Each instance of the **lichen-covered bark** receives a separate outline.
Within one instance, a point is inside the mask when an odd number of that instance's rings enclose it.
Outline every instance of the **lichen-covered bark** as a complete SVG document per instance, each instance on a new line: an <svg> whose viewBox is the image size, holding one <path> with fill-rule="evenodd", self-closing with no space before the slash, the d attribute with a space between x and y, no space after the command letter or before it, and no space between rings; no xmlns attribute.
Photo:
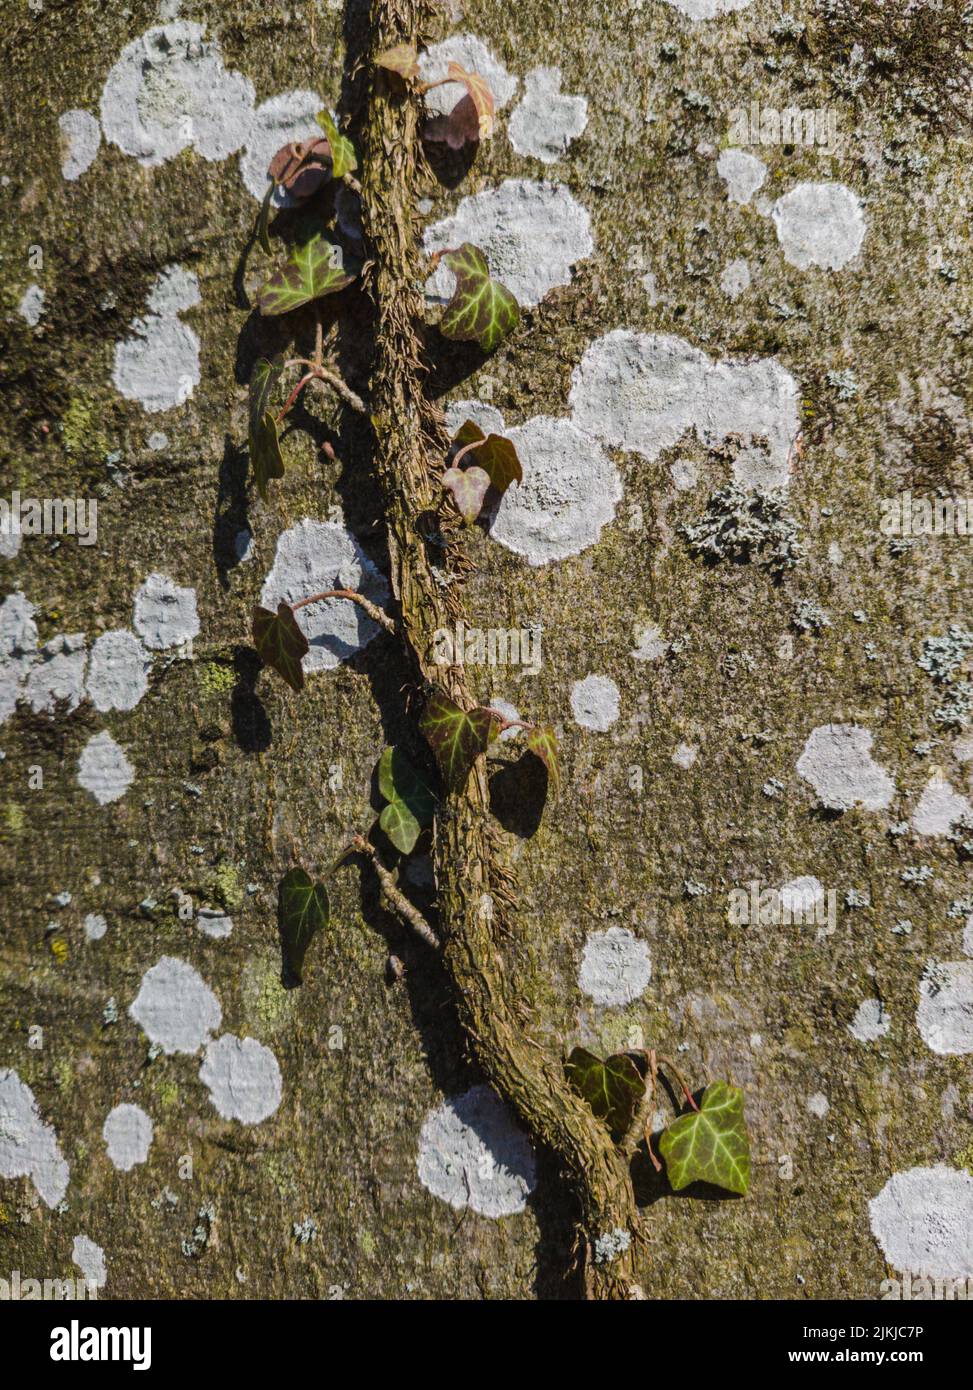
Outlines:
<svg viewBox="0 0 973 1390"><path fill-rule="evenodd" d="M559 65L563 91L588 97L589 126L554 167L516 154L504 132L519 89L459 190L423 188L430 221L449 213L461 194L514 178L561 181L590 212L595 251L528 313L516 339L466 380L447 362L430 383L435 399L489 398L509 423L567 415L572 372L593 340L617 328L683 337L715 359L771 356L800 383L805 447L793 461L789 504L805 540L805 560L777 585L755 565L703 566L678 534L729 470L691 435L651 459L613 449L625 496L596 547L537 569L477 534L464 599L483 626L543 625L544 661L536 677L484 667L469 674L476 699L503 698L560 727L565 791L534 829L506 805L518 890L500 957L543 1053L646 1044L675 1054L693 1079L725 1075L746 1086L754 1181L745 1201L675 1197L637 1164L648 1244L633 1273L651 1297L876 1297L887 1270L866 1207L894 1172L921 1164L970 1168L970 1056L933 1053L915 1027L919 981L929 959L960 960L963 923L948 908L969 893L969 869L943 837L888 835L889 824L910 818L935 765L967 796L970 766L960 738L931 721L940 696L916 662L922 639L966 618L969 540L926 538L897 558L877 530L878 499L904 489L970 491L967 225L965 148L878 101L879 85L838 92L842 60L812 32L806 44L774 35L779 9L764 3L694 24L669 4L565 8L528 0L514 8L472 3L437 29L477 34L520 81L536 65ZM387 567L380 493L369 475L372 443L319 397L284 444L289 474L264 506L245 488L245 382L253 355L249 303L264 266L239 260L257 206L241 185L236 156L212 164L190 150L151 170L108 145L76 183L61 179L56 118L71 107L92 111L121 48L158 21L158 5L139 0L126 9L47 0L42 11L11 5L2 34L6 95L2 237L3 489L100 496L98 546L27 539L16 560L0 559L0 596L20 588L36 607L41 637L132 626L132 594L153 570L196 588L203 629L195 659L156 659L147 696L129 713L16 714L0 728L0 866L2 874L0 1061L29 1084L72 1169L65 1213L40 1204L28 1177L0 1183L0 1273L72 1274L72 1238L83 1232L105 1249L109 1296L530 1297L561 1293L576 1213L549 1152L526 1213L497 1221L452 1210L419 1185L414 1156L427 1110L482 1078L441 968L380 906L368 870L335 878L332 930L312 948L302 989L281 988L273 890L293 854L321 868L375 815L369 779L384 742L410 736L401 693L416 677L384 635L337 671L312 677L299 704L246 662L247 618L285 527L338 506L373 558ZM868 201L861 257L839 272L790 266L766 214L729 202L714 165L735 105L834 106L841 149L760 147L768 205L801 182L842 182ZM272 1046L284 1077L281 1109L251 1129L219 1117L199 1080L199 1058L157 1055L125 1010L161 954L188 958L220 997L224 1030ZM347 47L362 43L364 16L317 3L280 12L242 0L183 6L266 98L304 87L339 105ZM201 338L201 383L183 407L152 417L112 387L113 345L128 335L157 271L174 262L198 273L203 302L183 316ZM811 729L835 720L867 726L897 789L888 812L823 813L794 768ZM727 921L727 889L810 874L838 893L837 932ZM597 1007L576 985L586 935L626 925L651 948L653 976L643 995L621 1007ZM75 780L81 747L104 727L126 748L137 777L122 801L99 808ZM156 1124L148 1163L120 1173L106 1157L101 1125L118 1102L139 1103ZM579 728L570 711L571 685L595 672L618 684L621 716L603 735ZM233 936L213 942L178 920L172 888L233 915ZM890 1031L869 1043L848 1031L864 998L884 1001ZM790 626L799 599L818 601L832 621L817 634ZM48 308L34 329L16 311L30 283L44 287ZM653 662L630 657L649 623L673 646ZM738 259L748 262L751 288L730 299L720 277ZM205 1249L183 1253L204 1206L216 1213ZM254 531L254 560L237 565L229 542L245 523ZM105 938L89 943L81 924L90 911L109 920ZM858 394L842 400L826 374L848 371ZM384 983L389 950L408 967L400 986ZM934 881L913 889L899 875L926 862ZM690 459L697 487L675 487L672 466ZM356 390L368 385L362 348L349 366ZM292 1228L310 1216L319 1234L301 1245ZM843 909L848 890L868 892L870 907ZM698 750L690 767L671 762L681 743ZM316 450L332 438L338 463Z"/></svg>

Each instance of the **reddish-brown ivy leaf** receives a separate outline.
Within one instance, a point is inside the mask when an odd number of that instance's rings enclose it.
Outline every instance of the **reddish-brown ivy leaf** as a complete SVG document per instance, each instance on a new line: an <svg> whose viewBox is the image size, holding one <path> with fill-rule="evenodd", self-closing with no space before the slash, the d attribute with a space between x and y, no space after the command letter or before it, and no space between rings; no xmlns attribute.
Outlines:
<svg viewBox="0 0 973 1390"><path fill-rule="evenodd" d="M506 437L493 433L486 437L473 420L467 420L455 434L453 444L462 450L471 445L476 445L475 449L471 449L468 456L475 456L476 464L488 474L490 485L501 496L512 481L523 482L523 470L513 443Z"/></svg>
<svg viewBox="0 0 973 1390"><path fill-rule="evenodd" d="M462 790L477 757L484 752L496 736L501 723L495 712L480 707L468 712L463 710L441 691L435 690L429 699L420 721L420 727L433 752L445 783L453 792Z"/></svg>
<svg viewBox="0 0 973 1390"><path fill-rule="evenodd" d="M492 92L486 80L479 73L468 71L455 61L451 61L448 66L447 75L450 80L462 83L474 105L477 114L479 138L486 139L492 135L494 126L494 100Z"/></svg>
<svg viewBox="0 0 973 1390"><path fill-rule="evenodd" d="M288 603L280 602L276 615L258 605L253 608L253 638L255 647L262 661L276 671L293 690L300 691L304 684L302 660L309 650L307 638L299 626L293 611Z"/></svg>
<svg viewBox="0 0 973 1390"><path fill-rule="evenodd" d="M453 467L447 469L443 475L443 487L451 493L454 503L467 524L471 524L480 514L485 496L490 486L491 480L489 474L483 469L475 465L465 469Z"/></svg>
<svg viewBox="0 0 973 1390"><path fill-rule="evenodd" d="M326 138L321 137L305 143L294 143L286 145L277 152L271 161L268 172L276 184L282 186L296 199L305 199L318 190L332 176L332 157L331 146Z"/></svg>
<svg viewBox="0 0 973 1390"><path fill-rule="evenodd" d="M520 313L519 305L511 292L498 281L490 277L486 258L481 250L470 243L463 243L459 248L445 253L443 259L455 276L455 290L440 320L439 329L446 338L462 341L474 341L486 352L493 351L504 337L517 325Z"/></svg>
<svg viewBox="0 0 973 1390"><path fill-rule="evenodd" d="M407 43L401 43L378 54L375 60L376 66L395 73L407 81L414 80L419 74L419 69L417 53L414 47Z"/></svg>
<svg viewBox="0 0 973 1390"><path fill-rule="evenodd" d="M479 118L475 104L469 95L465 94L448 114L429 117L423 126L423 136L427 141L443 142L452 149L458 150L471 143L477 143L480 138Z"/></svg>
<svg viewBox="0 0 973 1390"><path fill-rule="evenodd" d="M534 727L529 733L527 739L527 750L544 764L548 775L548 784L555 796L559 793L560 781L559 761L557 740L553 727L548 725Z"/></svg>

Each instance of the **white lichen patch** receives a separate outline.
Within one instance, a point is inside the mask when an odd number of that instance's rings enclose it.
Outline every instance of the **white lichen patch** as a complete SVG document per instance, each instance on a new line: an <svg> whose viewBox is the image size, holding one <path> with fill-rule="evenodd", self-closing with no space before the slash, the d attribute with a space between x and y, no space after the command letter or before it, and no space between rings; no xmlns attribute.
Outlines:
<svg viewBox="0 0 973 1390"><path fill-rule="evenodd" d="M274 612L281 601L294 602L320 592L341 589L354 589L382 608L389 599L388 583L362 550L354 536L338 522L320 522L306 518L279 535L274 563L261 591L260 604ZM381 631L356 603L333 598L301 608L295 615L311 646L303 662L305 672L333 669L362 649Z"/></svg>
<svg viewBox="0 0 973 1390"><path fill-rule="evenodd" d="M667 0L673 7L696 23L712 19L726 13L731 13L747 8L754 0Z"/></svg>
<svg viewBox="0 0 973 1390"><path fill-rule="evenodd" d="M13 714L24 683L37 654L38 631L34 618L34 607L19 590L6 596L0 606L0 723L4 722Z"/></svg>
<svg viewBox="0 0 973 1390"><path fill-rule="evenodd" d="M808 918L825 899L825 890L819 879L811 875L797 877L782 884L778 891L781 908L793 917Z"/></svg>
<svg viewBox="0 0 973 1390"><path fill-rule="evenodd" d="M680 337L664 334L644 334L618 329L592 342L573 374L569 400L576 426L609 446L627 449L653 461L662 450L674 446L690 428L709 446L732 434L740 437L745 447L737 453L732 465L735 479L748 488L784 488L789 483L789 454L799 428L799 391L797 382L771 358L749 362L715 361Z"/></svg>
<svg viewBox="0 0 973 1390"><path fill-rule="evenodd" d="M858 254L866 233L866 223L861 200L847 187L839 183L801 183L775 202L770 213L786 260L803 271L814 266L835 270L842 269Z"/></svg>
<svg viewBox="0 0 973 1390"><path fill-rule="evenodd" d="M54 637L39 650L37 663L33 663L27 675L23 694L35 713L53 713L61 702L69 712L76 709L83 699L87 658L84 634L72 634Z"/></svg>
<svg viewBox="0 0 973 1390"><path fill-rule="evenodd" d="M940 1055L961 1055L973 1052L973 960L950 962L933 961L929 963L919 985L920 1001L916 1016L917 1027L923 1040L932 1051Z"/></svg>
<svg viewBox="0 0 973 1390"><path fill-rule="evenodd" d="M90 941L101 940L106 934L108 927L107 921L103 915L91 913L85 916L83 923L86 939Z"/></svg>
<svg viewBox="0 0 973 1390"><path fill-rule="evenodd" d="M525 94L511 115L508 131L512 146L518 154L537 158L546 164L554 163L563 156L572 141L584 133L588 118L587 102L585 97L561 94L561 68L541 66L525 74Z"/></svg>
<svg viewBox="0 0 973 1390"><path fill-rule="evenodd" d="M581 727L598 732L605 732L618 720L620 705L620 693L616 684L611 678L599 675L590 675L572 685L570 700L573 717Z"/></svg>
<svg viewBox="0 0 973 1390"><path fill-rule="evenodd" d="M195 1053L210 1040L211 1036L219 1027L222 1017L221 1007L215 995L192 966L178 958L165 955L143 975L139 991L128 1012L152 1042L168 1053Z"/></svg>
<svg viewBox="0 0 973 1390"><path fill-rule="evenodd" d="M603 527L611 521L622 495L622 483L615 465L601 446L566 419L538 416L506 432L518 452L524 471L523 483L512 483L504 494L490 528L491 537L536 567L577 554L598 542Z"/></svg>
<svg viewBox="0 0 973 1390"><path fill-rule="evenodd" d="M681 741L674 751L671 758L673 764L685 770L691 769L698 757L698 747Z"/></svg>
<svg viewBox="0 0 973 1390"><path fill-rule="evenodd" d="M222 160L240 148L248 138L253 117L254 88L247 76L225 69L218 44L204 38L204 26L186 21L177 21L153 28L126 46L107 77L100 102L101 122L105 138L148 168L159 165L191 147L209 161Z"/></svg>
<svg viewBox="0 0 973 1390"><path fill-rule="evenodd" d="M86 686L88 698L98 711L129 710L137 705L148 689L148 673L151 667L151 658L139 639L128 630L120 629L104 633L96 640L91 649Z"/></svg>
<svg viewBox="0 0 973 1390"><path fill-rule="evenodd" d="M720 287L726 296L734 301L751 286L751 274L748 262L743 259L734 259L725 266L720 278Z"/></svg>
<svg viewBox="0 0 973 1390"><path fill-rule="evenodd" d="M848 1030L857 1041L864 1043L876 1041L888 1033L891 1025L890 1020L882 1002L875 998L867 998L860 1003Z"/></svg>
<svg viewBox="0 0 973 1390"><path fill-rule="evenodd" d="M239 1038L231 1034L225 1034L207 1046L199 1077L209 1090L212 1103L224 1119L237 1120L245 1124L256 1124L266 1119L278 1109L282 1095L282 1081L280 1069L273 1051L251 1038Z"/></svg>
<svg viewBox="0 0 973 1390"><path fill-rule="evenodd" d="M968 1278L973 1277L973 1178L967 1173L942 1165L931 1167L916 1167L893 1175L869 1205L871 1229L888 1262L897 1270L928 1278Z"/></svg>
<svg viewBox="0 0 973 1390"><path fill-rule="evenodd" d="M486 402L476 399L464 399L447 404L444 415L445 423L450 435L455 435L466 421L471 421L487 435L491 433L503 433L505 429L504 417L498 409Z"/></svg>
<svg viewBox="0 0 973 1390"><path fill-rule="evenodd" d="M81 1272L89 1288L102 1289L107 1281L107 1272L103 1248L86 1236L78 1234L74 1239L72 1249L72 1261Z"/></svg>
<svg viewBox="0 0 973 1390"><path fill-rule="evenodd" d="M233 927L233 923L230 916L218 909L203 907L198 912L196 921L199 928L204 934L212 939L224 939L231 935Z"/></svg>
<svg viewBox="0 0 973 1390"><path fill-rule="evenodd" d="M538 304L553 287L570 283L572 266L591 255L594 248L589 212L563 185L510 178L497 188L463 198L453 215L427 228L423 242L428 253L455 247L468 240L479 247L487 257L491 275L505 284L524 308ZM456 279L444 261L426 283L427 296L444 304L451 297Z"/></svg>
<svg viewBox="0 0 973 1390"><path fill-rule="evenodd" d="M962 949L967 956L973 957L973 914L965 922L962 938Z"/></svg>
<svg viewBox="0 0 973 1390"><path fill-rule="evenodd" d="M162 650L183 645L197 636L200 630L195 589L178 586L170 577L157 573L151 573L134 596L133 624L146 647L155 650Z"/></svg>
<svg viewBox="0 0 973 1390"><path fill-rule="evenodd" d="M135 770L121 747L107 731L102 731L87 742L80 755L78 766L78 783L102 805L114 802L124 795L134 780Z"/></svg>
<svg viewBox="0 0 973 1390"><path fill-rule="evenodd" d="M817 1092L807 1097L805 1104L808 1112L818 1118L824 1119L830 1111L830 1103L827 1097L821 1092Z"/></svg>
<svg viewBox="0 0 973 1390"><path fill-rule="evenodd" d="M160 272L148 297L148 313L130 324L131 336L115 344L113 383L125 399L137 400L148 413L157 413L181 406L191 397L200 379L200 343L196 333L177 316L199 302L198 280L193 273L171 265Z"/></svg>
<svg viewBox="0 0 973 1390"><path fill-rule="evenodd" d="M629 653L633 659L642 662L659 660L669 649L669 643L662 635L657 625L650 624L638 627L633 635L637 646Z"/></svg>
<svg viewBox="0 0 973 1390"><path fill-rule="evenodd" d="M109 1113L104 1122L102 1133L109 1159L117 1170L127 1172L146 1161L153 1138L154 1128L152 1121L145 1111L135 1105L126 1103L115 1106Z"/></svg>
<svg viewBox="0 0 973 1390"><path fill-rule="evenodd" d="M588 935L577 980L581 990L598 1004L618 1006L629 1004L643 994L651 978L651 958L648 946L628 929L616 926Z"/></svg>
<svg viewBox="0 0 973 1390"><path fill-rule="evenodd" d="M286 144L321 138L321 127L315 122L315 115L325 107L321 97L313 91L301 89L276 95L257 107L247 141L246 148L240 159L240 172L244 185L255 199L262 201L267 191L269 166L274 155ZM293 200L285 190L277 189L271 200L276 207L290 206Z"/></svg>
<svg viewBox="0 0 973 1390"><path fill-rule="evenodd" d="M438 81L447 77L449 62L455 62L469 71L478 73L485 78L493 94L496 111L504 109L516 91L518 82L480 39L473 35L461 33L450 36L441 42L431 46L419 57L420 77L423 82ZM465 88L457 83L447 83L428 92L425 100L428 110L440 114L448 114L465 93Z"/></svg>
<svg viewBox="0 0 973 1390"><path fill-rule="evenodd" d="M18 304L18 314L32 327L37 327L45 310L46 295L42 287L34 283L26 289Z"/></svg>
<svg viewBox="0 0 973 1390"><path fill-rule="evenodd" d="M98 120L84 109L73 109L61 114L58 123L62 148L62 176L69 181L77 180L92 164L99 150L101 141L101 130Z"/></svg>
<svg viewBox="0 0 973 1390"><path fill-rule="evenodd" d="M852 724L829 724L816 727L809 736L797 764L797 773L812 785L824 807L843 811L859 805L868 810L881 810L889 805L895 792L895 785L891 777L870 755L874 737L868 729Z"/></svg>
<svg viewBox="0 0 973 1390"><path fill-rule="evenodd" d="M480 1215L497 1218L513 1215L524 1210L527 1198L536 1185L536 1161L529 1139L518 1126L509 1110L490 1087L479 1084L460 1096L449 1099L427 1115L420 1135L417 1167L420 1181L427 1190L459 1211L468 1206Z"/></svg>
<svg viewBox="0 0 973 1390"><path fill-rule="evenodd" d="M935 774L928 782L912 815L911 826L918 834L926 836L946 836L954 823L962 818L973 815L973 808L968 798L955 791L941 774Z"/></svg>
<svg viewBox="0 0 973 1390"><path fill-rule="evenodd" d="M763 184L767 175L767 167L759 158L737 148L728 148L722 151L717 161L717 172L726 184L728 200L735 204L746 205Z"/></svg>
<svg viewBox="0 0 973 1390"><path fill-rule="evenodd" d="M38 1194L48 1207L55 1208L63 1199L68 1185L69 1168L61 1153L53 1127L44 1123L32 1091L12 1069L1 1068L0 1073L0 1176L8 1179L29 1176Z"/></svg>

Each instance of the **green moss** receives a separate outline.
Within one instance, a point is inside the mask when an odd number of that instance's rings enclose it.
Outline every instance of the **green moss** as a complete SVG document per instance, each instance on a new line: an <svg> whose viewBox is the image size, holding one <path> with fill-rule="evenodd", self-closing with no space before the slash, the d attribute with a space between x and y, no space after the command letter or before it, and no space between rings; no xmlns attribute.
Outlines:
<svg viewBox="0 0 973 1390"><path fill-rule="evenodd" d="M25 820L23 808L19 804L12 802L8 802L5 808L5 819L6 825L9 831L14 834L20 834L24 827Z"/></svg>
<svg viewBox="0 0 973 1390"><path fill-rule="evenodd" d="M61 419L60 426L62 442L67 454L102 459L110 451L110 440L100 425L100 420L95 406L81 397L72 397Z"/></svg>
<svg viewBox="0 0 973 1390"><path fill-rule="evenodd" d="M955 1154L953 1160L957 1167L963 1168L973 1175L973 1139L966 1147Z"/></svg>
<svg viewBox="0 0 973 1390"><path fill-rule="evenodd" d="M196 677L200 692L203 696L208 697L224 694L231 690L236 682L236 676L232 667L218 662L204 662L196 667Z"/></svg>

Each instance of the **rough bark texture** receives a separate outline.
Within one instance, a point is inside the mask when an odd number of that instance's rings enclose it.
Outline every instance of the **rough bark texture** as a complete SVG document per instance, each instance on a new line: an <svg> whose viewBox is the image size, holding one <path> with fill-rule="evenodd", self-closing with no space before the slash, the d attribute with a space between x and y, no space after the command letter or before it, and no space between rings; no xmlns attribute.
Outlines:
<svg viewBox="0 0 973 1390"><path fill-rule="evenodd" d="M2 259L3 491L101 498L97 547L28 537L16 559L0 559L0 596L21 589L35 606L41 637L131 627L133 593L153 570L197 589L202 630L194 659L155 658L148 695L129 713L19 711L0 727L0 863L2 874L0 1061L30 1086L72 1169L64 1212L47 1209L26 1176L0 1186L0 1275L67 1276L76 1234L104 1247L110 1296L545 1297L565 1293L577 1212L569 1180L592 1162L592 1131L578 1112L532 1113L529 1097L568 1047L659 1046L702 1082L707 1072L744 1084L754 1149L754 1183L745 1201L678 1196L636 1165L647 1245L634 1251L632 1277L651 1297L876 1297L888 1267L869 1227L868 1202L898 1169L972 1163L969 1056L933 1053L915 1027L919 982L928 960L960 960L962 923L947 908L970 892L968 867L944 838L888 835L889 822L909 819L935 767L968 795L969 752L932 718L942 695L916 663L922 639L967 615L970 541L928 538L897 559L878 530L878 498L942 485L969 494L968 153L925 123L891 114L878 81L851 101L831 84L843 61L819 38L800 50L772 35L778 7L761 3L695 25L669 5L470 4L439 20L436 31L477 34L514 74L557 63L564 91L588 97L589 127L554 167L515 154L501 127L457 192L424 186L430 220L448 214L461 194L514 177L564 182L591 213L596 251L527 315L515 338L465 380L457 356L431 382L435 398L489 397L511 423L566 414L571 373L592 340L618 327L679 335L716 358L773 355L801 384L807 435L789 495L808 553L779 585L755 565L702 566L678 535L728 470L691 436L650 461L617 451L625 496L596 547L537 570L477 533L465 600L484 626L544 625L544 664L535 678L482 668L460 696L505 698L562 731L565 792L534 829L505 807L518 902L492 926L474 913L481 885L460 878L470 850L481 860L486 773L471 784L479 805L443 826L444 912L464 922L447 944L448 971L381 908L369 869L336 878L331 931L311 948L302 989L283 990L274 912L276 882L293 858L322 867L375 816L371 771L384 743L414 737L403 699L418 676L386 634L294 699L245 655L247 621L283 528L336 507L394 582L419 652L441 615L409 514L382 515L408 467L418 496L440 425L419 413L399 438L379 428L382 487L373 478L374 436L316 396L284 443L289 473L264 506L246 486L246 382L256 349L251 296L264 271L240 258L256 209L231 158L210 163L191 150L150 169L106 143L77 183L61 178L57 117L72 107L92 111L121 48L160 20L157 5L6 5ZM730 202L714 164L733 107L751 101L835 107L845 142L834 157L809 148L760 147L770 201L802 181L841 181L869 201L861 259L834 273L788 265L768 217ZM538 1186L524 1214L498 1220L454 1211L420 1186L414 1160L425 1114L487 1073L567 1158L568 1174L542 1144ZM221 1119L200 1082L197 1056L155 1056L127 1011L145 971L166 953L191 961L220 998L223 1030L272 1047L284 1078L280 1110L253 1128ZM344 66L364 46L368 15L315 2L280 13L239 0L182 7L256 85L258 101L300 87L354 109L360 93ZM159 270L174 262L198 273L203 302L183 316L201 338L202 380L184 406L152 416L114 391L111 363ZM794 767L811 729L834 720L867 726L897 789L888 812L823 813ZM727 921L727 889L809 874L839 893L838 931ZM600 1009L577 990L586 934L627 925L653 952L652 982L630 1005ZM125 798L100 808L76 781L85 742L107 727L137 770ZM119 1102L140 1104L156 1125L148 1162L122 1173L107 1159L101 1125ZM619 686L621 718L603 735L578 728L570 712L571 684L596 671ZM172 889L233 915L233 935L213 942L178 920ZM359 333L345 332L342 365L356 390L366 389L375 321L363 305ZM863 998L882 1000L891 1028L869 1043L848 1031ZM633 661L634 629L653 622L675 644L657 662ZM374 275L379 333L406 335L419 301L387 320L381 256ZM790 625L798 599L819 601L832 621L816 635ZM752 287L731 301L719 280L730 260L748 260ZM373 408L385 424L403 379L378 373ZM47 309L34 327L17 312L28 284L44 287ZM246 523L255 532L254 560L235 564L231 537ZM397 230L397 275L409 270L414 227ZM186 1254L201 1207L214 1211L206 1244ZM683 492L669 470L685 457L702 481ZM842 400L826 374L852 371L858 395ZM393 189L368 169L373 214ZM390 949L408 966L400 985L384 982ZM81 922L102 912L109 933L90 943ZM925 863L933 883L912 889L900 873ZM319 1234L303 1245L292 1228L311 1216ZM690 768L671 761L681 742L699 750ZM844 910L848 890L869 894L870 907ZM412 121L407 104L380 119ZM594 1231L615 1213L588 1212Z"/></svg>

